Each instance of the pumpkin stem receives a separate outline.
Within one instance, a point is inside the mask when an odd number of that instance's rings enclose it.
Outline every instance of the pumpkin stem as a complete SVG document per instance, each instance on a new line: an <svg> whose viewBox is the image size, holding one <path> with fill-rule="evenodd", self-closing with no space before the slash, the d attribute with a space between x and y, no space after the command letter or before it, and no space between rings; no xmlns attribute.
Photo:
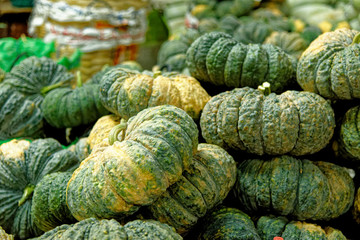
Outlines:
<svg viewBox="0 0 360 240"><path fill-rule="evenodd" d="M360 42L360 33L357 33L353 39L352 44L350 45L359 44Z"/></svg>
<svg viewBox="0 0 360 240"><path fill-rule="evenodd" d="M77 87L81 87L83 83L82 84L81 72L79 71L76 72L77 78Z"/></svg>
<svg viewBox="0 0 360 240"><path fill-rule="evenodd" d="M19 206L23 205L26 201L27 200L31 197L35 188L35 185L31 184L28 184L25 189L21 198L18 202L18 206Z"/></svg>
<svg viewBox="0 0 360 240"><path fill-rule="evenodd" d="M112 128L109 134L109 141L110 145L114 145L112 144L116 141L122 141L125 137L125 131L127 127L127 122L123 117L120 122L121 123ZM118 137L121 132L122 132L121 138Z"/></svg>
<svg viewBox="0 0 360 240"><path fill-rule="evenodd" d="M258 90L259 90L266 96L268 96L271 92L270 83L266 82L265 81L262 85L258 86Z"/></svg>
<svg viewBox="0 0 360 240"><path fill-rule="evenodd" d="M56 88L58 88L64 85L67 82L61 82L51 85L43 87L40 92L41 92L42 95L44 95L50 91Z"/></svg>

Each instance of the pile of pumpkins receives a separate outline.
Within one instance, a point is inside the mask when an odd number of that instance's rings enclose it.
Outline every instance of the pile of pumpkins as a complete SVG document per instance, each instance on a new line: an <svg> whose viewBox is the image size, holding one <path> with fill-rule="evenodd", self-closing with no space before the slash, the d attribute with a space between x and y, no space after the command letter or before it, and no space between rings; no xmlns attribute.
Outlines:
<svg viewBox="0 0 360 240"><path fill-rule="evenodd" d="M337 28L323 33L320 28L308 25L300 31L292 31L299 22L287 19L275 13L275 8L259 6L249 0L251 8L225 17L222 24L229 28L220 31L219 23L212 29L191 29L175 38L164 43L158 55L159 64L152 70L144 70L137 62L124 62L115 66L106 66L88 81L82 82L81 75L71 73L63 66L48 58L29 57L6 73L0 72L0 239L260 239L349 239L356 238L356 229L360 223L360 192L358 176L360 172L360 31L348 28ZM267 35L260 31L241 29L246 24L253 27L260 26L259 22L251 21L257 17L263 21L262 29L271 27ZM235 11L240 1L224 1L220 12ZM192 12L199 15L215 14L203 7ZM280 7L285 1L266 1ZM298 40L284 42L292 33ZM226 21L232 21L236 27L232 31ZM274 27L284 27L288 30L275 31ZM175 41L183 47L170 46ZM170 62L165 50L172 53Z"/></svg>

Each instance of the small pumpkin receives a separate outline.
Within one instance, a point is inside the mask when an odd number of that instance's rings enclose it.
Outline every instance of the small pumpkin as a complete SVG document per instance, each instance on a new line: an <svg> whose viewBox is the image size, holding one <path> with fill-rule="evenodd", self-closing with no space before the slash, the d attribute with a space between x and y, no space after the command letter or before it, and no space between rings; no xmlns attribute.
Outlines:
<svg viewBox="0 0 360 240"><path fill-rule="evenodd" d="M171 73L151 72L148 74L118 68L111 70L105 74L101 82L101 100L104 106L111 112L123 118L128 119L142 110L146 108L167 104L176 106L186 111L189 115L195 119L199 118L200 112L210 97L195 78L183 74L175 73Z"/></svg>
<svg viewBox="0 0 360 240"><path fill-rule="evenodd" d="M238 164L237 181L233 190L242 207L250 212L270 211L278 215L291 216L295 219L302 220L310 219L313 220L328 220L336 218L348 211L353 203L355 191L354 183L347 169L339 166L332 163L320 161L300 160L289 156L283 155L284 156L275 157L268 161L256 159L246 160Z"/></svg>
<svg viewBox="0 0 360 240"><path fill-rule="evenodd" d="M193 158L193 162L188 170L184 171L181 178L177 182L170 186L166 192L156 201L148 207L154 218L159 221L174 227L182 235L188 232L196 223L198 219L204 216L206 212L222 202L225 198L234 184L236 176L236 165L234 159L225 150L218 146L210 144L199 144L197 152Z"/></svg>
<svg viewBox="0 0 360 240"><path fill-rule="evenodd" d="M75 223L76 219L72 215L69 209L66 204L66 189L67 183L72 176L72 172L53 172L55 173L48 174L43 177L35 187L32 200L33 202L31 209L31 216L34 222L38 228L45 232L50 230L60 225L64 224Z"/></svg>
<svg viewBox="0 0 360 240"><path fill-rule="evenodd" d="M315 39L303 53L299 60L297 70L297 81L303 90L311 92L317 93L325 98L332 99L348 99L360 98L359 75L360 77L360 62L358 58L360 51L359 43L360 36L358 31L344 28L330 32L326 32Z"/></svg>
<svg viewBox="0 0 360 240"><path fill-rule="evenodd" d="M31 209L33 202L33 192L36 186L45 175L55 172L68 171L72 171L78 166L79 162L78 158L71 152L62 148L61 144L54 139L48 138L46 139L38 139L31 142L24 140L15 140L0 145L0 225L9 233L13 234L15 238L26 239L40 235L42 232L35 224L33 217L31 215Z"/></svg>
<svg viewBox="0 0 360 240"><path fill-rule="evenodd" d="M89 218L71 225L64 224L47 232L41 236L31 240L51 240L55 239L60 240L69 240L67 239L78 240L105 239L114 240L142 239L145 240L161 239L178 240L182 239L172 228L165 224L152 220L135 220L128 223L123 226L120 223L113 219L109 220L104 219L102 220L98 220L94 218Z"/></svg>
<svg viewBox="0 0 360 240"><path fill-rule="evenodd" d="M81 80L79 77L77 86L75 89L65 88L54 89L46 95L42 103L41 107L45 120L52 126L58 128L70 128L95 122L101 116L108 114L108 110L103 105L100 98L100 84L82 84Z"/></svg>
<svg viewBox="0 0 360 240"><path fill-rule="evenodd" d="M75 171L67 186L67 203L74 217L79 221L89 217L106 218L119 218L133 213L138 210L140 206L151 204L166 191L168 187L180 179L183 170L188 169L193 157L196 152L198 143L198 129L192 118L184 111L174 106L168 105L163 105L143 110L135 116L129 119L124 136L120 141L116 141L112 144L94 148L89 157L85 159Z"/></svg>
<svg viewBox="0 0 360 240"><path fill-rule="evenodd" d="M32 56L22 61L11 70L6 76L3 82L13 87L14 91L18 91L26 96L37 104L40 105L43 100L45 94L51 90L55 88L62 87L70 87L70 82L74 76L62 65L58 64L53 60L49 58L45 57L40 58Z"/></svg>
<svg viewBox="0 0 360 240"><path fill-rule="evenodd" d="M215 144L223 147L227 149L231 148L245 151L259 155L267 154L274 155L288 154L297 156L315 153L324 148L329 142L333 135L335 126L335 119L333 110L328 102L320 96L313 93L293 90L285 92L279 95L272 93L268 95L260 90L244 87L224 92L212 97L204 107L200 120L201 133L207 143Z"/></svg>
<svg viewBox="0 0 360 240"><path fill-rule="evenodd" d="M186 63L191 75L200 81L208 82L214 85L218 85L230 87L243 87L247 86L256 88L259 85L266 81L270 83L274 92L281 91L287 87L291 82L295 74L295 70L293 66L291 57L278 47L268 44L254 44L246 45L238 42L228 34L217 32L212 32L203 35L194 41L187 51Z"/></svg>
<svg viewBox="0 0 360 240"><path fill-rule="evenodd" d="M35 138L43 136L43 115L40 108L36 105L34 101L28 99L20 93L14 90L10 85L0 84L0 140L12 139L13 138L24 137Z"/></svg>

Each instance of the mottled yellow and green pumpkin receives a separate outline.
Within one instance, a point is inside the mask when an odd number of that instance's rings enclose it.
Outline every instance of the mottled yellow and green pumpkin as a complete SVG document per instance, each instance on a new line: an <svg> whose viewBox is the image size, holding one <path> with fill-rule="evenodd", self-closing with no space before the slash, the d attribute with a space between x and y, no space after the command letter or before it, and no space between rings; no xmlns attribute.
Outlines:
<svg viewBox="0 0 360 240"><path fill-rule="evenodd" d="M40 235L42 232L36 225L34 219L31 214L31 210L33 203L33 190L45 175L55 172L73 171L79 164L79 160L72 152L62 148L61 144L54 139L48 138L46 139L38 139L31 142L24 140L14 140L0 145L0 224L6 232L12 234L18 239L26 239Z"/></svg>
<svg viewBox="0 0 360 240"><path fill-rule="evenodd" d="M301 91L287 91L279 95L272 93L266 96L260 90L244 87L224 92L212 97L205 106L200 119L201 133L207 143L215 144L227 148L242 150L259 155L267 154L274 155L288 154L297 156L315 153L322 149L328 144L334 133L335 123L334 112L329 103L319 95L313 93Z"/></svg>
<svg viewBox="0 0 360 240"><path fill-rule="evenodd" d="M195 40L186 52L187 57L186 62L191 75L200 81L208 82L214 85L233 87L243 87L247 86L255 88L266 81L270 83L274 92L280 92L291 84L295 75L295 69L292 63L292 57L279 48L270 44L252 44L246 45L235 40L231 35L219 32L213 32L203 35Z"/></svg>
<svg viewBox="0 0 360 240"><path fill-rule="evenodd" d="M352 214L353 213L354 218L356 222L360 224L360 188L358 188L357 191L354 202L353 210Z"/></svg>
<svg viewBox="0 0 360 240"><path fill-rule="evenodd" d="M269 212L280 215L289 216L299 220L328 220L336 218L348 211L353 204L355 190L354 183L347 169L329 162L317 161L312 161L304 159L300 160L289 156L284 155L279 157L275 157L270 160L266 160L252 159L243 161L238 165L237 180L234 187L234 191L240 206L250 212Z"/></svg>
<svg viewBox="0 0 360 240"><path fill-rule="evenodd" d="M152 240L156 239L163 240L180 240L183 238L175 232L174 229L167 225L153 220L134 220L122 226L120 223L113 219L109 220L104 219L100 220L93 218L89 218L70 225L64 224L49 231L37 238L33 238L32 240L74 240L91 240L95 239L120 240L133 240L137 239L148 240Z"/></svg>
<svg viewBox="0 0 360 240"><path fill-rule="evenodd" d="M146 74L134 71L117 68L111 70L104 75L101 82L101 100L105 107L111 112L123 118L128 119L142 110L146 108L167 104L173 105L186 111L189 115L195 119L199 118L200 112L210 97L195 78L183 74L175 73L163 73L159 72Z"/></svg>
<svg viewBox="0 0 360 240"><path fill-rule="evenodd" d="M155 219L174 227L181 235L185 234L197 223L198 219L202 217L211 209L222 202L225 199L235 182L236 176L236 164L232 156L220 147L215 145L202 143L198 145L197 153L193 156L193 161L189 168L183 172L182 176L177 182L170 186L166 192L161 197L148 207L152 215Z"/></svg>
<svg viewBox="0 0 360 240"><path fill-rule="evenodd" d="M317 93L325 98L332 99L351 99L360 98L360 62L359 58L360 52L360 46L356 37L359 31L343 28L330 32L325 33L316 38L303 53L299 60L297 70L297 81L303 90L311 92Z"/></svg>
<svg viewBox="0 0 360 240"><path fill-rule="evenodd" d="M6 233L0 225L0 239L3 240L14 240L14 236ZM1 72L1 68L0 70Z"/></svg>
<svg viewBox="0 0 360 240"><path fill-rule="evenodd" d="M120 217L131 214L138 210L140 206L149 205L164 193L168 187L180 179L184 170L189 168L198 145L198 129L192 118L183 110L171 105L163 105L143 110L129 120L123 141L115 141L113 145L96 147L75 171L68 184L67 191L67 203L72 213L76 219L81 220L89 217L106 218Z"/></svg>

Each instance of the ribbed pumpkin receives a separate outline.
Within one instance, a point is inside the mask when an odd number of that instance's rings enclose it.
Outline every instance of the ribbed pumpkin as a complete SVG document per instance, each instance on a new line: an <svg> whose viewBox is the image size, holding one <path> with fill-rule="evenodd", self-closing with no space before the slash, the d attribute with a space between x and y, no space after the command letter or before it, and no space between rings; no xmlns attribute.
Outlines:
<svg viewBox="0 0 360 240"><path fill-rule="evenodd" d="M166 67L171 71L177 71L181 72L185 67L186 66L185 59L177 64L178 65L171 64L174 58L179 58L179 56L185 56L187 50L189 46L188 44L184 42L179 39L175 39L173 40L169 40L163 43L160 48L157 57L157 64L161 67Z"/></svg>
<svg viewBox="0 0 360 240"><path fill-rule="evenodd" d="M264 43L267 44L271 44L279 47L285 51L288 54L292 56L297 59L299 59L302 53L308 46L307 42L303 39L299 33L293 32L273 32L265 39Z"/></svg>
<svg viewBox="0 0 360 240"><path fill-rule="evenodd" d="M79 162L78 158L71 152L62 148L62 146L56 140L48 138L35 140L31 142L24 140L15 140L5 143L0 146L0 225L9 233L13 234L16 238L25 239L39 235L43 232L35 225L34 220L31 215L32 199L33 190L39 182L46 174L63 171L72 171L78 166Z"/></svg>
<svg viewBox="0 0 360 240"><path fill-rule="evenodd" d="M36 186L34 190L32 201L33 202L31 210L31 214L34 222L38 228L45 232L63 224L75 223L76 219L72 215L66 204L66 189L67 183L72 176L72 172L57 172L46 175L42 178Z"/></svg>
<svg viewBox="0 0 360 240"><path fill-rule="evenodd" d="M94 218L89 218L71 225L64 224L48 232L37 238L33 238L32 240L69 240L67 239L76 240L89 240L96 239L119 240L141 239L146 240L162 239L175 240L182 240L181 236L176 233L172 228L165 224L152 220L135 220L126 224L123 227L120 223L113 219L109 220L104 219L102 220L98 220Z"/></svg>
<svg viewBox="0 0 360 240"><path fill-rule="evenodd" d="M298 63L297 74L297 81L303 90L316 93L328 99L349 99L360 98L360 63L359 59L360 51L359 38L358 31L346 29L345 28L325 33L316 38L303 53Z"/></svg>
<svg viewBox="0 0 360 240"><path fill-rule="evenodd" d="M268 44L254 44L246 45L238 42L228 34L217 32L205 34L195 40L189 48L186 54L187 56L186 63L191 75L200 81L209 82L215 85L224 85L228 87L243 87L247 86L256 88L259 85L266 81L270 83L274 92L281 91L287 87L291 82L295 74L295 70L292 64L291 57L278 47Z"/></svg>
<svg viewBox="0 0 360 240"><path fill-rule="evenodd" d="M70 86L70 81L74 78L73 74L69 73L65 67L57 63L53 60L49 58L44 57L38 58L33 56L28 58L27 58L14 67L6 76L5 80L3 82L10 85L17 91L18 91L37 103L38 105L42 102L45 94L52 89L60 87L66 87Z"/></svg>
<svg viewBox="0 0 360 240"><path fill-rule="evenodd" d="M251 219L247 214L235 208L229 208L221 206L210 213L203 218L201 223L199 227L201 228L200 233L198 237L199 240L213 240L236 239L244 239L261 240L258 234L253 221Z"/></svg>
<svg viewBox="0 0 360 240"><path fill-rule="evenodd" d="M357 192L355 197L354 204L352 212L355 220L359 225L360 223L360 188L358 188Z"/></svg>
<svg viewBox="0 0 360 240"><path fill-rule="evenodd" d="M291 221L284 217L266 216L262 216L257 222L257 230L261 238L265 240L273 240L275 236L281 237L284 239L298 239L321 240L345 240L347 239L342 232L336 229L329 227L323 229L318 225L304 222L296 221Z"/></svg>
<svg viewBox="0 0 360 240"><path fill-rule="evenodd" d="M262 44L265 40L272 32L272 30L270 26L264 22L253 20L255 21L250 21L242 24L234 31L233 35L235 40L245 44Z"/></svg>
<svg viewBox="0 0 360 240"><path fill-rule="evenodd" d="M285 156L275 157L268 161L256 159L246 160L240 163L238 167L237 178L234 189L236 195L240 205L250 212L258 212L262 211L275 213L284 216L288 215L300 220L329 220L337 217L347 212L353 203L355 190L353 181L346 169L331 163L319 161L299 160L289 156Z"/></svg>
<svg viewBox="0 0 360 240"><path fill-rule="evenodd" d="M70 128L95 122L98 118L109 113L107 109L103 105L100 98L100 84L85 84L79 83L75 89L67 88L54 89L46 95L42 103L41 107L45 120L52 126L58 128Z"/></svg>
<svg viewBox="0 0 360 240"><path fill-rule="evenodd" d="M360 166L360 137L359 133L360 121L360 106L356 106L349 109L345 114L342 120L338 137L334 143L333 146L335 153L336 154L343 159L350 160Z"/></svg>
<svg viewBox="0 0 360 240"><path fill-rule="evenodd" d="M218 146L210 144L199 144L197 153L194 155L193 162L188 170L184 171L181 178L175 183L169 187L165 194L164 194L148 208L155 219L174 227L178 233L183 234L187 232L196 224L197 220L205 215L207 211L222 202L225 198L235 182L236 176L236 165L234 159L225 150Z"/></svg>
<svg viewBox="0 0 360 240"><path fill-rule="evenodd" d="M143 205L150 205L165 192L168 187L180 179L183 170L188 169L193 157L196 152L198 143L198 132L196 124L186 112L174 106L168 105L164 105L145 109L129 120L123 141L115 141L113 145L97 147L92 151L88 158L83 161L80 166L74 173L68 184L67 191L67 203L74 217L79 220L91 217L105 218L122 217L135 212Z"/></svg>
<svg viewBox="0 0 360 240"><path fill-rule="evenodd" d="M43 135L43 116L39 107L32 101L21 94L17 92L11 87L7 85L0 84L0 140L3 140L20 137L31 137L35 138Z"/></svg>
<svg viewBox="0 0 360 240"><path fill-rule="evenodd" d="M227 148L237 149L260 155L267 154L274 155L289 154L298 156L317 152L325 147L333 136L335 125L334 113L329 103L317 94L299 91L287 91L279 95L272 93L267 96L259 90L245 87L243 88L237 88L230 91L223 92L211 98L204 108L200 120L201 131L203 136L207 143L215 144Z"/></svg>
<svg viewBox="0 0 360 240"><path fill-rule="evenodd" d="M118 68L111 70L105 74L101 82L101 99L104 106L111 112L126 119L128 119L142 110L146 108L167 104L176 106L186 111L189 115L195 119L199 118L200 112L210 97L207 92L203 89L198 81L192 77L183 74L173 73L163 73L159 72L146 74Z"/></svg>

